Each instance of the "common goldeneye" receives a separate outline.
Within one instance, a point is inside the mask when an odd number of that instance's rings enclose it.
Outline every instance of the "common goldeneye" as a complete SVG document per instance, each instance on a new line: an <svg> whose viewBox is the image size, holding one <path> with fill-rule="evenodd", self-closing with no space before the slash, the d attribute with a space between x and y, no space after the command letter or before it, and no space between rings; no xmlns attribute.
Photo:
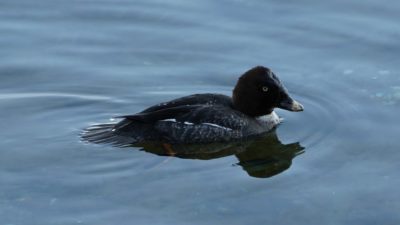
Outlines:
<svg viewBox="0 0 400 225"><path fill-rule="evenodd" d="M276 75L268 67L257 66L244 73L239 79L233 91L232 98L221 94L195 94L155 105L136 114L117 117L123 119L119 122L114 124L104 124L94 125L85 129L81 136L84 141L96 143L107 143L119 146L150 142L177 143L198 143L225 142L245 139L263 134L271 130L280 123L280 119L273 110L279 108L291 111L303 111L303 106L289 96L288 92Z"/></svg>

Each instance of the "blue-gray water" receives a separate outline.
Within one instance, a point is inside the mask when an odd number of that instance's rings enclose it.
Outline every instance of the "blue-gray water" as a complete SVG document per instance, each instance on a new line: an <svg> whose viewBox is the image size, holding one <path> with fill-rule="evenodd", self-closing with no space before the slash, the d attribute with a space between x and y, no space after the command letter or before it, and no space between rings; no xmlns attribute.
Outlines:
<svg viewBox="0 0 400 225"><path fill-rule="evenodd" d="M119 0L39 0L1 0L0 8L0 225L131 224L344 224L375 224L396 225L400 223L399 127L400 91L400 26L399 19L400 3L394 0L278 1L205 0L201 1ZM239 75L254 65L268 65L283 81L293 96L305 106L305 112L295 113L279 110L278 114L286 119L276 132L283 144L299 142L306 152L296 157L289 169L278 175L266 179L250 177L240 166L231 166L239 161L235 156L229 156L211 160L195 160L157 156L143 151L82 143L79 139L79 131L92 123L105 122L112 116L137 112L155 103L194 93L214 92L229 94Z"/></svg>

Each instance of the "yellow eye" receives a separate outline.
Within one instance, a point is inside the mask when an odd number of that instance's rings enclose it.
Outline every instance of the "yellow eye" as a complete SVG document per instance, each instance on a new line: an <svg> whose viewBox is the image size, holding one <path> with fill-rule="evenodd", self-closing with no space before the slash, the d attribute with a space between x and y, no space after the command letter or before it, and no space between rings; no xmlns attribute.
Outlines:
<svg viewBox="0 0 400 225"><path fill-rule="evenodd" d="M263 85L262 89L265 93L266 92L269 90L268 87L264 86Z"/></svg>

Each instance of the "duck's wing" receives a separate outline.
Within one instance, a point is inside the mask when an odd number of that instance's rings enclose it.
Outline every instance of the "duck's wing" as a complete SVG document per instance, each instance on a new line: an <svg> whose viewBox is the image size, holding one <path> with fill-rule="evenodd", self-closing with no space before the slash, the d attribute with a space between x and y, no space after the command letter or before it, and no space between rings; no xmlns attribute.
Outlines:
<svg viewBox="0 0 400 225"><path fill-rule="evenodd" d="M158 104L150 107L137 114L117 116L116 118L124 118L135 121L140 121L148 123L153 122L160 120L178 117L185 114L189 113L195 110L204 106L211 106L215 105L219 106L230 107L232 106L232 101L230 97L224 95L218 94L195 94L180 98Z"/></svg>
<svg viewBox="0 0 400 225"><path fill-rule="evenodd" d="M136 114L116 117L124 119L117 123L109 124L99 124L88 127L81 133L82 140L95 143L106 143L118 146L123 146L148 140L160 139L159 133L156 129L155 125L160 121L177 121L171 118L179 118L186 114L189 114L197 108L202 107L197 105L187 106L180 106L165 108L149 112L143 112Z"/></svg>
<svg viewBox="0 0 400 225"><path fill-rule="evenodd" d="M141 113L145 113L157 111L165 109L172 108L180 106L204 105L212 105L231 106L232 104L232 98L221 94L213 94L207 93L205 94L196 94L183 97L166 102L161 103L150 107L141 112Z"/></svg>
<svg viewBox="0 0 400 225"><path fill-rule="evenodd" d="M168 107L164 107L157 110L147 111L143 111L143 112L131 115L126 115L115 117L118 118L122 118L127 119L133 121L137 121L147 123L151 123L167 119L173 119L189 113L200 107L202 107L198 105L179 105L181 106Z"/></svg>

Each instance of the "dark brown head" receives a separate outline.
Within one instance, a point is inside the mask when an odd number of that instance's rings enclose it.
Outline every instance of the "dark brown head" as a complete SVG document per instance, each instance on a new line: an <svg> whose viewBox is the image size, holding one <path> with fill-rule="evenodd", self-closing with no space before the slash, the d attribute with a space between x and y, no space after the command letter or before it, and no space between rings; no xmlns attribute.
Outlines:
<svg viewBox="0 0 400 225"><path fill-rule="evenodd" d="M261 66L257 66L244 73L239 79L233 91L233 102L235 107L240 111L252 117L256 117L268 114L272 112L275 107L293 111L303 111L303 106L299 103L290 97L286 89L275 74L268 68Z"/></svg>

